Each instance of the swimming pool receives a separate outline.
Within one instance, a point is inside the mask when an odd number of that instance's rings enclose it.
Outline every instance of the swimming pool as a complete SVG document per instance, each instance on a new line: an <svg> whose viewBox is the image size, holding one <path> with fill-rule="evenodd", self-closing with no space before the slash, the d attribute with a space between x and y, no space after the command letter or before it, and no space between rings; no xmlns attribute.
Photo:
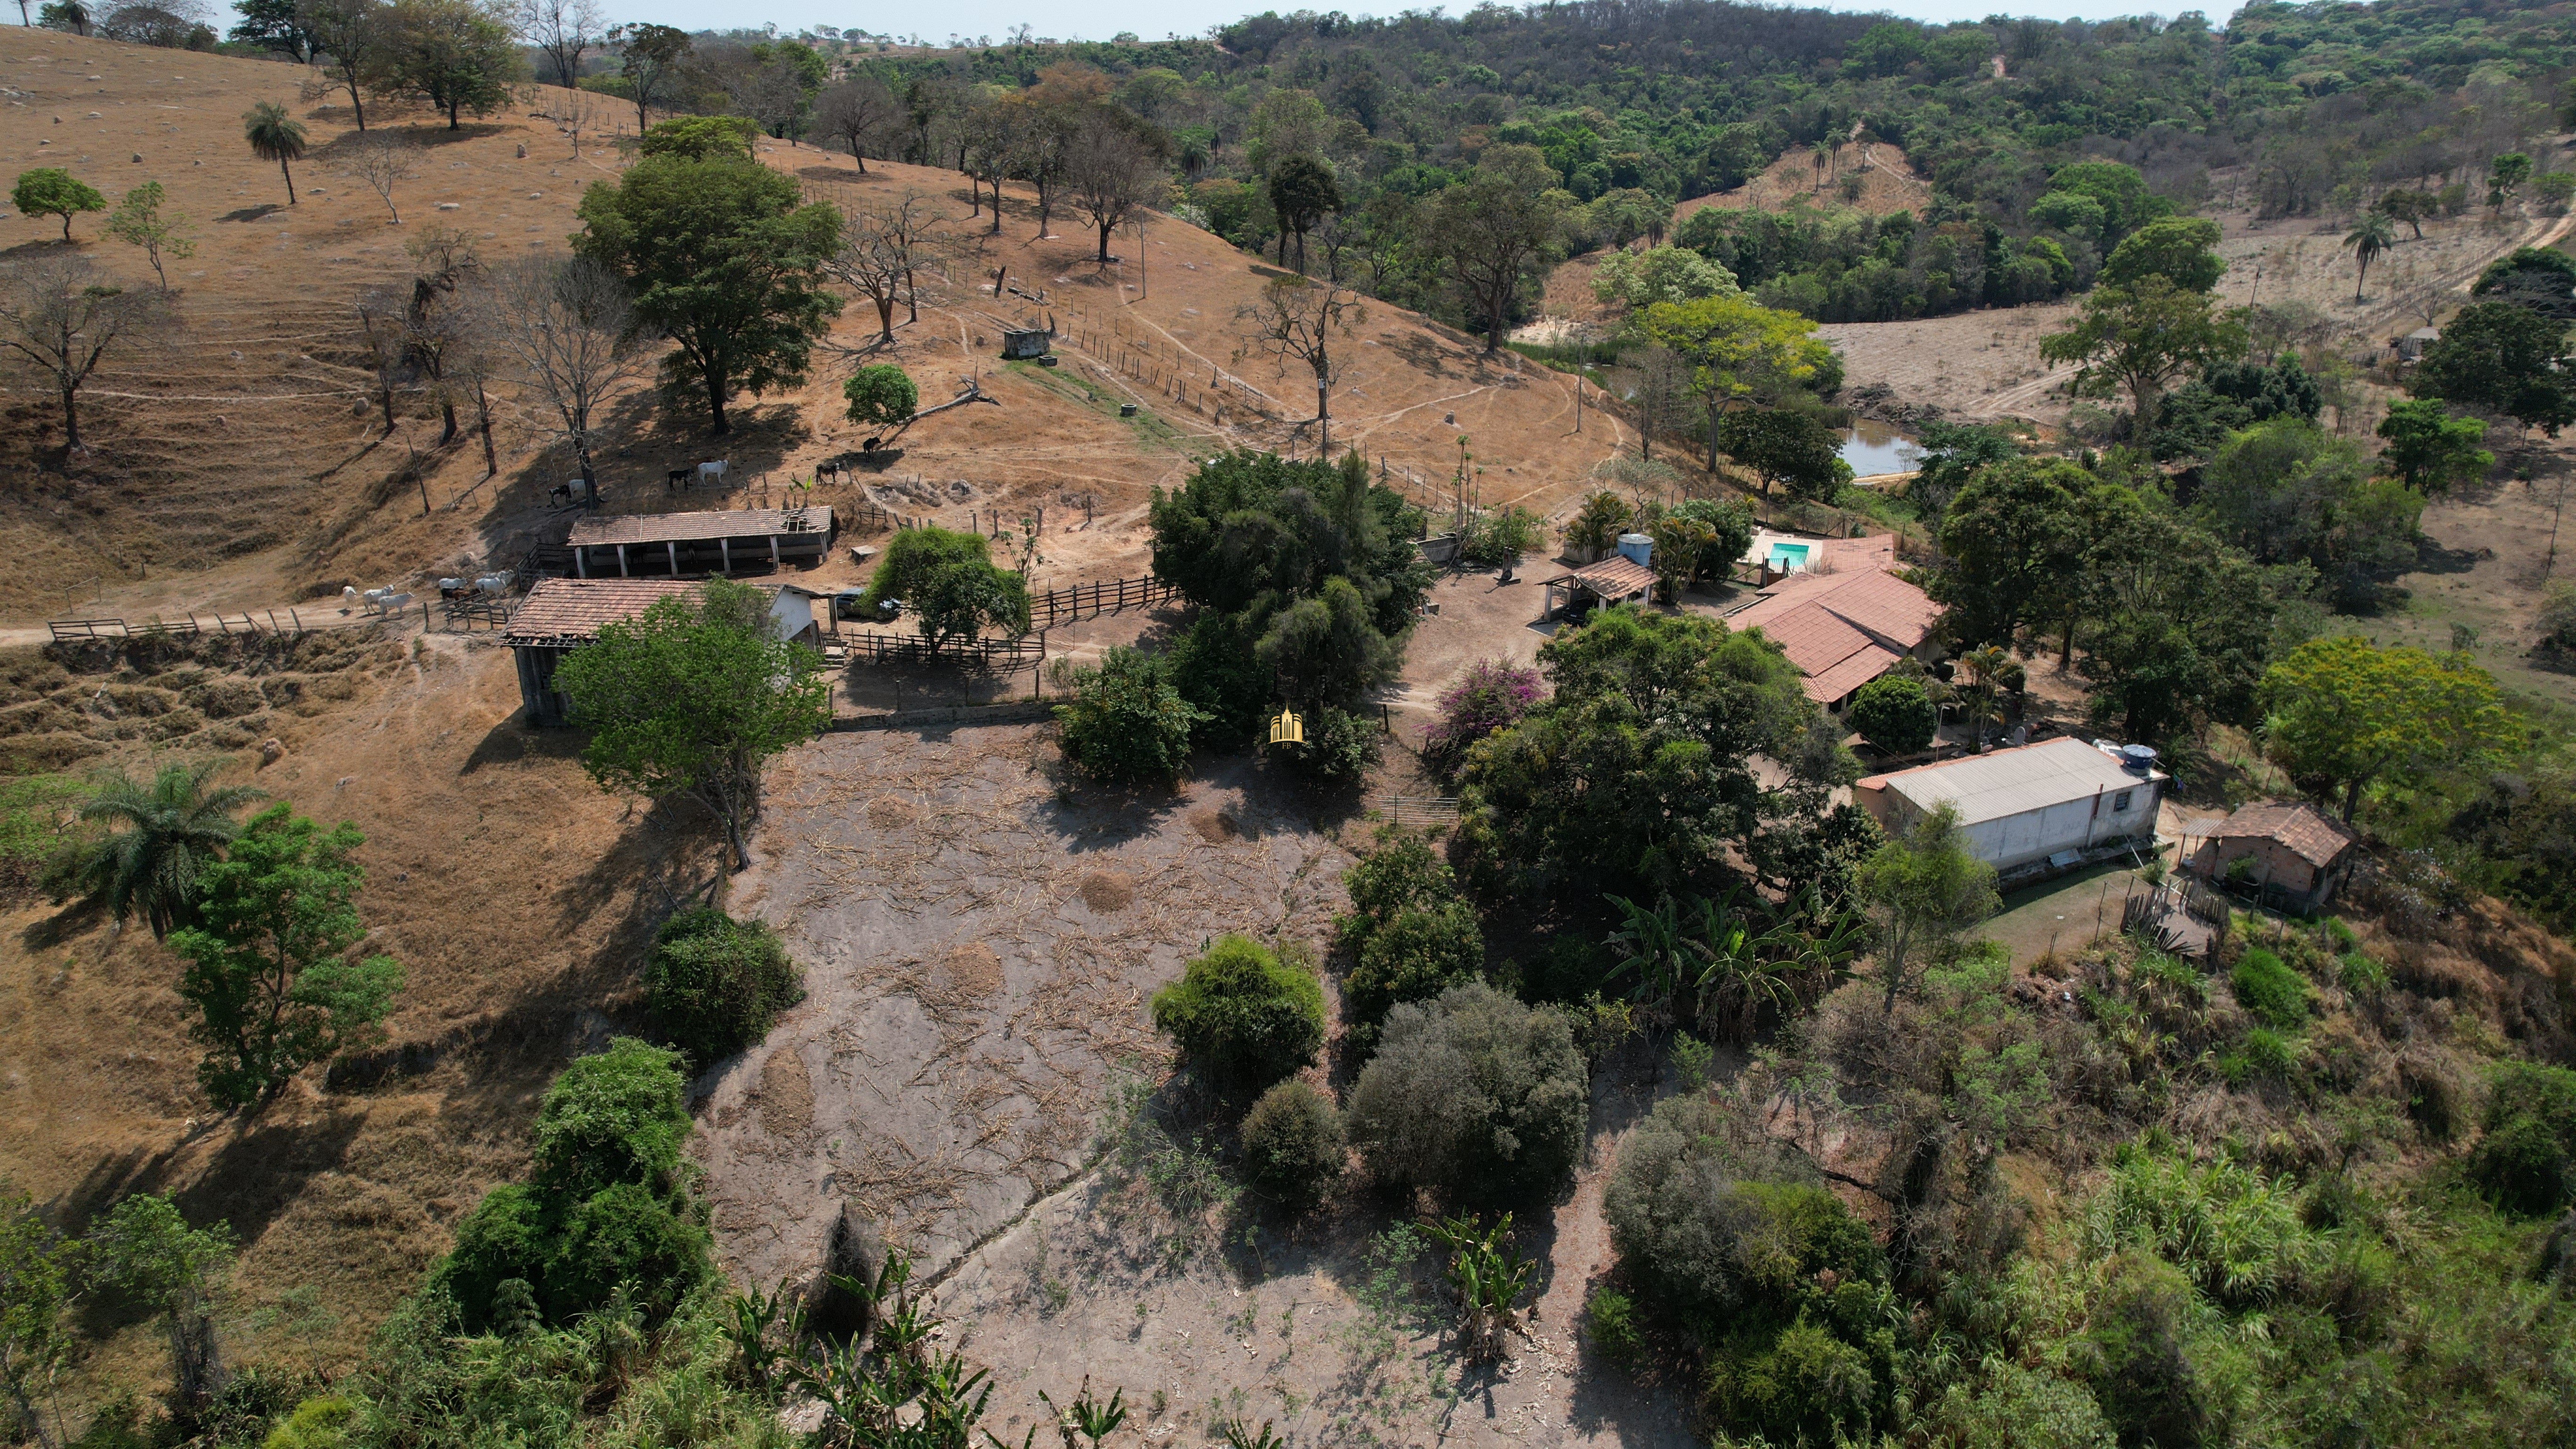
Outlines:
<svg viewBox="0 0 2576 1449"><path fill-rule="evenodd" d="M1802 543L1773 542L1769 552L1769 567L1781 571L1795 571L1804 569L1812 546Z"/></svg>

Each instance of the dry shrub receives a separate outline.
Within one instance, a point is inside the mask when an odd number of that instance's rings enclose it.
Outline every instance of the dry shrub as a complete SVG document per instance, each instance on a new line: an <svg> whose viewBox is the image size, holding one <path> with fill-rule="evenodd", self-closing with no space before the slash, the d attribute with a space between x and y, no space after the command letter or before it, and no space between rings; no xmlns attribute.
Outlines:
<svg viewBox="0 0 2576 1449"><path fill-rule="evenodd" d="M965 942L951 947L943 959L946 984L959 994L980 1001L997 994L1003 983L1001 966L994 952L981 942Z"/></svg>
<svg viewBox="0 0 2576 1449"><path fill-rule="evenodd" d="M1133 901L1135 888L1132 878L1124 872L1095 870L1086 873L1080 880L1079 892L1088 907L1096 913L1110 914L1126 909Z"/></svg>
<svg viewBox="0 0 2576 1449"><path fill-rule="evenodd" d="M2448 1053L2420 1042L2406 1047L2397 1060L2398 1083L2404 1094L2407 1114L2427 1139L2434 1142L2453 1142L2466 1128L2475 1115L2474 1093L2468 1079Z"/></svg>

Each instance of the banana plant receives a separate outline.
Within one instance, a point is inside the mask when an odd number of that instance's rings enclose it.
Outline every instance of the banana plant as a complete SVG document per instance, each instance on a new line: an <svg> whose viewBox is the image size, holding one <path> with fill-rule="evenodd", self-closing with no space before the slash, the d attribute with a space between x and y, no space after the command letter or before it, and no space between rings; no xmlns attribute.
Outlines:
<svg viewBox="0 0 2576 1449"><path fill-rule="evenodd" d="M783 1381L783 1365L806 1336L806 1306L783 1279L776 1294L763 1294L757 1287L731 1295L728 1302L729 1318L724 1330L736 1353L737 1364L746 1383L755 1393L767 1396Z"/></svg>
<svg viewBox="0 0 2576 1449"><path fill-rule="evenodd" d="M1462 1347L1471 1361L1497 1360L1508 1350L1508 1335L1522 1327L1514 1304L1527 1289L1536 1261L1524 1256L1508 1238L1513 1216L1506 1211L1492 1229L1483 1229L1480 1215L1463 1218L1447 1218L1426 1226L1425 1232L1452 1250L1446 1278L1460 1297Z"/></svg>
<svg viewBox="0 0 2576 1449"><path fill-rule="evenodd" d="M1644 1015L1660 1024L1669 1023L1684 983L1694 979L1702 957L1685 914L1669 894L1663 894L1650 909L1618 895L1605 897L1624 913L1622 925L1605 942L1619 958L1608 975L1614 979L1626 973L1634 976L1629 995Z"/></svg>

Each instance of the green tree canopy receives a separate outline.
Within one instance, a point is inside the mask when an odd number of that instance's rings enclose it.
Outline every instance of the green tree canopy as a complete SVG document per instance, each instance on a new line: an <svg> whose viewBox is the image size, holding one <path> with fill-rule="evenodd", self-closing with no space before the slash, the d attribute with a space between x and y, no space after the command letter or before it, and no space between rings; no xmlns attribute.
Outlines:
<svg viewBox="0 0 2576 1449"><path fill-rule="evenodd" d="M2374 431L2387 442L2380 455L2383 467L2421 494L2435 496L2447 493L2453 485L2478 480L2494 463L2494 455L2482 446L2487 426L2474 419L2452 417L2437 399L2409 399L2392 402L2388 414Z"/></svg>
<svg viewBox="0 0 2576 1449"><path fill-rule="evenodd" d="M2330 435L2304 419L2284 415L2232 436L2205 469L2195 510L2222 539L2247 550L2260 563L2304 561L2330 577L2338 603L2364 610L2376 605L2376 579L2413 563L2423 499L2400 481L2376 478L2359 443Z"/></svg>
<svg viewBox="0 0 2576 1449"><path fill-rule="evenodd" d="M909 420L918 409L918 392L913 380L898 366L891 364L874 364L861 367L844 383L843 392L850 420L869 426L893 426Z"/></svg>
<svg viewBox="0 0 2576 1449"><path fill-rule="evenodd" d="M120 1199L83 1243L93 1282L161 1320L171 1355L173 1425L185 1434L200 1427L225 1379L216 1333L216 1307L235 1260L236 1238L224 1220L192 1228L168 1195L137 1194Z"/></svg>
<svg viewBox="0 0 2576 1449"><path fill-rule="evenodd" d="M2576 356L2569 355L2567 324L2511 302L2476 302L2458 312L2424 353L2407 384L2408 391L2420 398L2436 398L2513 418L2526 429L2537 426L2554 439L2560 428L2576 421Z"/></svg>
<svg viewBox="0 0 2576 1449"><path fill-rule="evenodd" d="M1314 971L1286 961L1248 937L1227 934L1189 962L1181 979L1155 993L1151 1006L1155 1028L1173 1039L1189 1062L1221 1086L1253 1094L1315 1062L1324 1038L1324 1001Z"/></svg>
<svg viewBox="0 0 2576 1449"><path fill-rule="evenodd" d="M11 193L12 203L21 214L29 216L58 216L62 221L64 241L71 241L71 220L76 214L106 210L107 202L103 194L62 168L35 168L19 175Z"/></svg>
<svg viewBox="0 0 2576 1449"><path fill-rule="evenodd" d="M1777 867L1779 851L1771 830L1802 810L1805 789L1828 786L1849 757L1836 749L1819 758L1802 747L1818 711L1779 648L1756 632L1732 632L1714 619L1609 609L1540 647L1539 660L1555 691L1521 720L1470 748L1461 775L1461 842L1466 863L1493 889L1551 889L1576 897L1682 891L1692 882L1725 883L1724 847L1743 849L1760 871ZM1752 771L1753 754L1793 763L1791 789L1765 789Z"/></svg>
<svg viewBox="0 0 2576 1449"><path fill-rule="evenodd" d="M1905 492L1925 522L1937 532L1953 498L1986 467L2020 457L2020 447L2011 434L1990 426L1935 421L1925 424L1918 438L1922 450L1917 473Z"/></svg>
<svg viewBox="0 0 2576 1449"><path fill-rule="evenodd" d="M636 152L643 157L668 156L689 160L755 160L754 143L761 133L758 123L750 117L726 115L677 116L648 128L639 140Z"/></svg>
<svg viewBox="0 0 2576 1449"><path fill-rule="evenodd" d="M1635 312L1660 303L1682 303L1710 296L1734 294L1738 289L1735 276L1722 265L1688 248L1664 244L1639 253L1617 248L1595 271L1591 285L1595 296L1605 302L1615 302Z"/></svg>
<svg viewBox="0 0 2576 1449"><path fill-rule="evenodd" d="M1079 769L1099 779L1119 782L1174 781L1184 770L1193 731L1211 717L1188 701L1172 680L1166 660L1124 645L1111 647L1099 665L1076 670L1071 699L1055 708L1064 755Z"/></svg>
<svg viewBox="0 0 2576 1449"><path fill-rule="evenodd" d="M1870 743L1894 755L1909 755L1927 748L1936 734L1938 711L1919 680L1887 674L1861 687L1845 710L1846 723Z"/></svg>
<svg viewBox="0 0 2576 1449"><path fill-rule="evenodd" d="M298 1071L374 1039L405 979L400 964L381 954L350 964L345 954L368 935L354 903L365 873L351 856L364 839L347 821L328 831L281 803L252 818L230 842L227 858L201 869L196 924L172 931L169 945L187 964L178 990L199 1016L190 1032L211 1049L198 1068L201 1085L220 1108L246 1107L270 1101Z"/></svg>
<svg viewBox="0 0 2576 1449"><path fill-rule="evenodd" d="M2470 290L2473 297L2488 301L2512 303L2563 325L2576 323L2576 258L2555 248L2522 247L2488 264Z"/></svg>
<svg viewBox="0 0 2576 1449"><path fill-rule="evenodd" d="M1282 229L1282 264L1286 263L1285 244L1290 234L1297 238L1297 266L1302 271L1305 265L1304 243L1306 235L1329 214L1343 209L1343 195L1329 167L1311 155L1299 154L1286 157L1272 169L1267 190L1272 210Z"/></svg>
<svg viewBox="0 0 2576 1449"><path fill-rule="evenodd" d="M259 102L243 115L244 139L256 157L278 163L289 192L290 206L297 202L290 164L304 156L308 139L305 127L290 116L283 105L275 102Z"/></svg>
<svg viewBox="0 0 2576 1449"><path fill-rule="evenodd" d="M952 640L976 638L985 628L999 628L1015 637L1029 628L1030 610L1024 577L990 563L988 540L981 534L921 526L898 530L890 540L861 600L862 610L899 600L914 613L920 632L932 641L934 650Z"/></svg>
<svg viewBox="0 0 2576 1449"><path fill-rule="evenodd" d="M555 687L569 697L573 722L593 731L583 755L584 768L601 787L656 797L685 794L701 803L721 822L737 869L750 863L743 831L757 809L760 768L767 759L821 732L829 719L828 686L819 676L821 656L803 643L778 640L767 626L765 602L757 589L720 579L707 581L696 595L659 599L636 620L603 626L596 641L570 652L556 670Z"/></svg>
<svg viewBox="0 0 2576 1449"><path fill-rule="evenodd" d="M2222 314L2211 295L2181 286L2159 273L2149 273L2131 285L2100 285L2086 299L2082 314L2061 331L2041 339L2042 357L2053 363L2078 365L2075 387L2079 394L2105 396L2123 388L2130 394L2136 418L2152 419L2159 396L2176 376L2241 356L2249 345L2244 325L2235 312Z"/></svg>
<svg viewBox="0 0 2576 1449"><path fill-rule="evenodd" d="M2118 162L2088 161L2065 164L2050 175L2048 192L2087 198L2100 206L2102 218L2099 244L2107 251L2115 251L2130 233L2173 212L2169 199L2152 194L2138 169Z"/></svg>
<svg viewBox="0 0 2576 1449"><path fill-rule="evenodd" d="M2521 732L2501 703L2492 677L2459 655L2438 656L2409 646L2381 647L2355 636L2310 640L2269 667L2260 683L2266 752L2304 789L2326 798L2339 793L2342 818L2355 820L2365 789L2385 776L2466 767L2517 742Z"/></svg>
<svg viewBox="0 0 2576 1449"><path fill-rule="evenodd" d="M1729 412L1720 418L1716 428L1719 449L1758 475L1767 499L1775 483L1785 486L1793 497L1808 501L1828 500L1853 476L1850 467L1839 456L1840 437L1810 413L1788 408L1759 408Z"/></svg>
<svg viewBox="0 0 2576 1449"><path fill-rule="evenodd" d="M2001 908L1993 868L1975 857L1961 828L1956 805L1945 800L1884 844L1860 869L1858 888L1877 925L1880 974L1885 983L1885 1009L1892 1011L1910 968L1921 960L1943 961L1961 934Z"/></svg>
<svg viewBox="0 0 2576 1449"><path fill-rule="evenodd" d="M2076 502L2094 481L2081 468L2063 459L2031 457L1988 465L1956 496L1943 515L1940 539L1946 562L1932 580L1930 593L1951 608L1950 627L1964 644L2012 643L2024 625L2036 623L2049 592L2066 577L2083 542L2077 523Z"/></svg>
<svg viewBox="0 0 2576 1449"><path fill-rule="evenodd" d="M459 129L464 111L481 117L507 103L514 83L526 78L527 68L510 20L492 6L475 0L394 0L383 16L376 85L381 89L416 96L445 113L450 131Z"/></svg>
<svg viewBox="0 0 2576 1449"><path fill-rule="evenodd" d="M1339 464L1291 460L1267 453L1235 452L1204 460L1183 489L1155 494L1150 513L1155 576L1174 585L1191 602L1227 613L1273 611L1294 597L1318 594L1328 579L1342 578L1358 591L1378 632L1392 637L1405 631L1432 577L1410 541L1419 531L1420 513L1397 492L1371 482L1365 463L1352 453Z"/></svg>
<svg viewBox="0 0 2576 1449"><path fill-rule="evenodd" d="M1537 266L1551 253L1568 196L1553 188L1548 165L1535 148L1508 144L1487 147L1464 181L1444 188L1430 202L1424 236L1429 249L1447 263L1454 283L1483 327L1488 355L1499 351L1512 310Z"/></svg>
<svg viewBox="0 0 2576 1449"><path fill-rule="evenodd" d="M824 264L837 249L841 219L829 204L803 204L796 179L744 158L673 151L643 157L617 181L592 184L579 207L584 226L574 248L624 276L634 289L637 316L677 344L662 368L666 390L702 389L716 433L728 431L727 403L736 391L762 392L803 382L813 344L842 306L825 284Z"/></svg>
<svg viewBox="0 0 2576 1449"><path fill-rule="evenodd" d="M2161 276L2178 288L2201 293L2211 292L2228 266L2215 252L2221 235L2218 223L2199 217L2167 217L2148 222L2113 247L2096 282L2116 286L2134 286L2148 276Z"/></svg>
<svg viewBox="0 0 2576 1449"><path fill-rule="evenodd" d="M1692 368L1692 388L1711 408L1710 465L1713 470L1718 449L1717 418L1722 408L1739 402L1777 400L1801 388L1829 394L1842 384L1842 362L1830 345L1813 335L1817 324L1797 313L1764 307L1739 294L1710 296L1687 302L1655 304L1647 308L1637 328L1648 343L1669 349Z"/></svg>

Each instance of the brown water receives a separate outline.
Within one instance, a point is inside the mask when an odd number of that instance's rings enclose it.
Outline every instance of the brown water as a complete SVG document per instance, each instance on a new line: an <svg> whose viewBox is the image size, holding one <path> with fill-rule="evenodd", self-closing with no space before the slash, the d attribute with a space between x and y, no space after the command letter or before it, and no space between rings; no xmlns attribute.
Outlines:
<svg viewBox="0 0 2576 1449"><path fill-rule="evenodd" d="M1884 424L1870 419L1857 419L1845 433L1838 455L1852 467L1855 476L1863 477L1912 471L1919 465L1920 449L1913 441Z"/></svg>

